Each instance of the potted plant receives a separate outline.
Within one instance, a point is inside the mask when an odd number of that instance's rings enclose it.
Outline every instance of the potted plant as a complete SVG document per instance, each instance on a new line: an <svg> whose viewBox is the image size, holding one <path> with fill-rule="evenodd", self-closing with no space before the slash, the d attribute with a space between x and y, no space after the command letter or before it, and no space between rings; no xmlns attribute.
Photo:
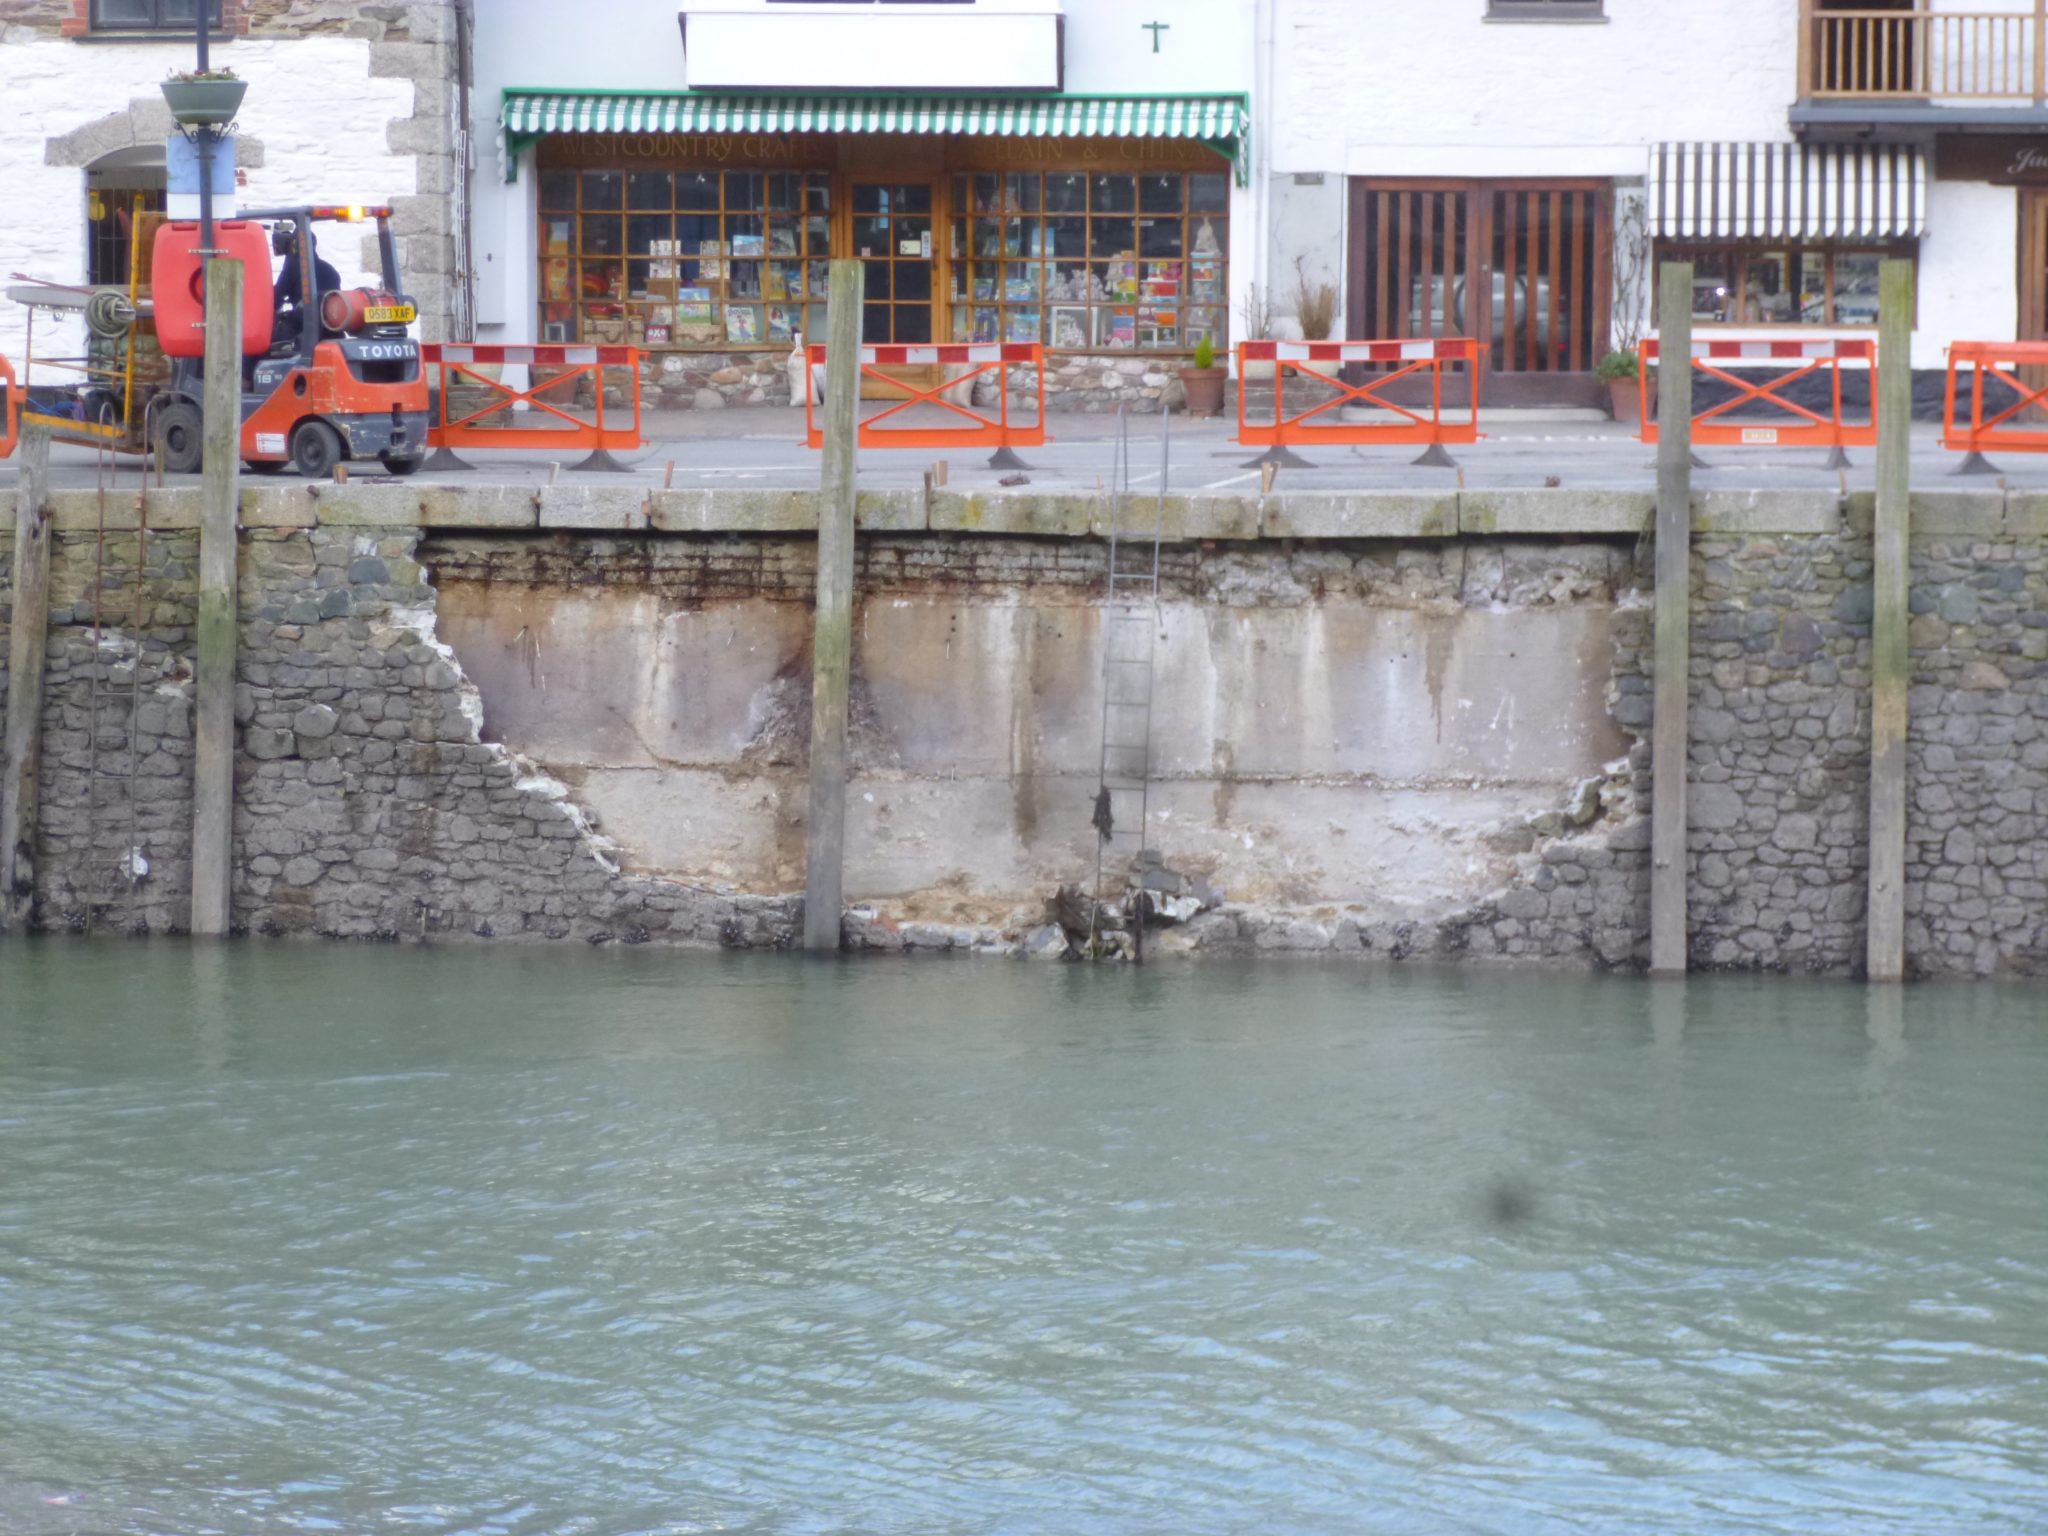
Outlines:
<svg viewBox="0 0 2048 1536"><path fill-rule="evenodd" d="M1241 324L1237 335L1240 341L1268 340L1272 334L1272 307L1262 290L1254 283L1246 289L1240 304ZM1271 381L1277 368L1270 359L1242 360L1240 370L1240 385L1249 380Z"/></svg>
<svg viewBox="0 0 2048 1536"><path fill-rule="evenodd" d="M1217 365L1213 340L1205 333L1198 339L1192 366L1180 368L1179 375L1184 391L1186 412L1192 416L1218 416L1222 414L1226 369Z"/></svg>
<svg viewBox="0 0 2048 1536"><path fill-rule="evenodd" d="M1639 357L1633 350L1615 350L1607 353L1600 358L1594 370L1596 378L1606 383L1610 390L1613 419L1621 423L1637 423L1640 418L1640 399L1638 385Z"/></svg>
<svg viewBox="0 0 2048 1536"><path fill-rule="evenodd" d="M184 126L218 126L233 122L247 89L247 83L239 79L231 69L219 68L200 71L175 71L159 87L174 119Z"/></svg>
<svg viewBox="0 0 2048 1536"><path fill-rule="evenodd" d="M1322 341L1330 339L1335 324L1337 304L1337 287L1332 283L1311 279L1306 270L1306 254L1296 256L1296 318L1304 341Z"/></svg>

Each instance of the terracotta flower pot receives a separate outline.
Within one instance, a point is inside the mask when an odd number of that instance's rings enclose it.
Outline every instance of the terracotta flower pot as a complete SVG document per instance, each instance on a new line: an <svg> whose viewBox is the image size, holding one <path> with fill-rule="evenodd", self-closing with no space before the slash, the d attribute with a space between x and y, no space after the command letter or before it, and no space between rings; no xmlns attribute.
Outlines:
<svg viewBox="0 0 2048 1536"><path fill-rule="evenodd" d="M1634 424L1640 421L1640 400L1638 379L1632 378L1616 378L1607 381L1610 389L1613 419L1618 423Z"/></svg>
<svg viewBox="0 0 2048 1536"><path fill-rule="evenodd" d="M1187 415L1213 417L1222 415L1227 368L1219 366L1206 369L1183 367L1178 371L1185 395L1185 407Z"/></svg>

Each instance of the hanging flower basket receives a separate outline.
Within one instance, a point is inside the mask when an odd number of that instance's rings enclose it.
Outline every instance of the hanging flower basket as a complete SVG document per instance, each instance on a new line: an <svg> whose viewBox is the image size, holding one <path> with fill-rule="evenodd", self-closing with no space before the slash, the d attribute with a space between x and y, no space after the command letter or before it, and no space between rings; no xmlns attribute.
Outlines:
<svg viewBox="0 0 2048 1536"><path fill-rule="evenodd" d="M163 96L175 120L185 126L225 125L235 118L247 89L247 81L233 79L165 80L161 86Z"/></svg>

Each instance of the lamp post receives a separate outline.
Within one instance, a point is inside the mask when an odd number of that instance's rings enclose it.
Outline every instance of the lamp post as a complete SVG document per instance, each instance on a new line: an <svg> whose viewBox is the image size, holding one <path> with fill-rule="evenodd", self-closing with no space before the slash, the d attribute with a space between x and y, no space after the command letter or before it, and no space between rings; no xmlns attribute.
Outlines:
<svg viewBox="0 0 2048 1536"><path fill-rule="evenodd" d="M196 145L200 178L200 247L203 261L212 259L214 236L212 170L217 146L231 127L247 88L246 83L232 78L211 79L209 44L209 7L206 0L196 0L197 67L191 78L166 80L160 88L176 123Z"/></svg>

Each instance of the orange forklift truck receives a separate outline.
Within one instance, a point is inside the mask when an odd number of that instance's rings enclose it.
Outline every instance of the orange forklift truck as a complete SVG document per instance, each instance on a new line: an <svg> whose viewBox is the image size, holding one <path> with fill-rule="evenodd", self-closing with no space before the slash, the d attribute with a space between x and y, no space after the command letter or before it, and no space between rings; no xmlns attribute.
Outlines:
<svg viewBox="0 0 2048 1536"><path fill-rule="evenodd" d="M307 477L326 478L342 460L376 458L389 474L408 475L419 468L427 452L429 393L418 345L406 332L417 316L415 304L402 294L389 207L307 207L244 211L216 225L216 250L244 261L244 357L240 455L252 472L277 473L289 466ZM179 221L160 228L151 258L155 325L171 370L168 382L147 407L147 435L159 448L162 469L174 473L195 473L202 467L204 314L202 263L196 224ZM325 222L355 223L376 221L382 285L315 293L314 225ZM270 246L261 225L287 232L301 288L293 307L271 320Z"/></svg>

